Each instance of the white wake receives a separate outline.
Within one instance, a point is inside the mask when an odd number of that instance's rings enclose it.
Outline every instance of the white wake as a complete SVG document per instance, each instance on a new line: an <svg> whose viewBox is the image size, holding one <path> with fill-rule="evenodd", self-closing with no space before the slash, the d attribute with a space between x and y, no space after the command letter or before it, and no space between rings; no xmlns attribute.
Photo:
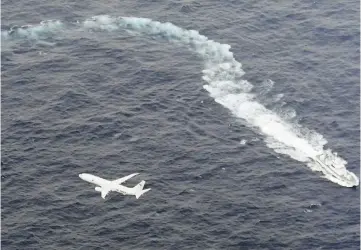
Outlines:
<svg viewBox="0 0 361 250"><path fill-rule="evenodd" d="M304 162L314 171L322 171L327 179L344 186L351 186L347 182L332 176L321 168L311 160L317 155L324 154L330 155L342 167L338 170L348 174L346 167L347 162L329 149L323 149L327 142L324 137L316 132L302 128L297 124L289 122L276 113L268 109L260 103L256 101L255 96L251 91L253 86L248 82L240 78L244 75L241 64L234 58L229 45L213 41L193 30L186 30L169 23L162 23L145 18L127 17L112 17L103 15L93 17L82 22L72 23L71 25L88 30L113 31L124 30L158 37L174 43L182 44L198 54L204 59L205 67L203 71L204 88L216 102L228 109L236 117L244 119L251 127L265 136L265 141L268 147L273 149L278 153L287 155L299 161ZM2 32L2 38L6 40L26 37L32 39L37 39L48 36L63 29L65 25L59 21L49 21L30 27L12 29L11 35L8 31Z"/></svg>

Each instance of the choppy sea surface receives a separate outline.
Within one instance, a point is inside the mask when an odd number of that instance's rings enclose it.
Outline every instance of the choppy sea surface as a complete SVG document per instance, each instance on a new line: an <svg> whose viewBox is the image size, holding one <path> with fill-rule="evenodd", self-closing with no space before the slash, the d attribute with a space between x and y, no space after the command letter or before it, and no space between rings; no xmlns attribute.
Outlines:
<svg viewBox="0 0 361 250"><path fill-rule="evenodd" d="M318 170L308 159L316 154L328 152L348 170L360 177L360 56L359 1L261 1L39 1L7 1L2 1L1 46L1 230L1 244L4 249L360 249L360 191L344 186ZM123 184L132 187L143 179L151 190L140 198L111 193L103 200L92 184L84 182L77 175L86 172L108 179L115 179L136 172L141 174Z"/></svg>

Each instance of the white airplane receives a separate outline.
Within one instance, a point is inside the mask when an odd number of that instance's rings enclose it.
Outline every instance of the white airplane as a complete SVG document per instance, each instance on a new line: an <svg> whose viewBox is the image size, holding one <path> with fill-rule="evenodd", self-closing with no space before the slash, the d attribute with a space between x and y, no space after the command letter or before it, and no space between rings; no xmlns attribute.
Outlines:
<svg viewBox="0 0 361 250"><path fill-rule="evenodd" d="M132 188L128 188L120 184L135 176L139 174L140 173L134 173L124 177L111 181L93 175L91 174L83 173L78 175L82 180L98 185L94 188L97 192L101 192L101 197L104 199L110 191L113 191L118 192L124 195L135 195L136 199L137 199L143 194L147 192L152 189L143 189L145 182L144 180L142 181Z"/></svg>

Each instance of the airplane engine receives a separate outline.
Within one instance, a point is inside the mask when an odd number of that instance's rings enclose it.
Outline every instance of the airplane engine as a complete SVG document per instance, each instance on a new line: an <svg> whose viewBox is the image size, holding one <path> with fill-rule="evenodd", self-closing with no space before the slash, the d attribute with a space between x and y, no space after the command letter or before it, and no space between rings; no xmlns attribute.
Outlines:
<svg viewBox="0 0 361 250"><path fill-rule="evenodd" d="M95 191L100 192L102 191L101 187L95 187Z"/></svg>

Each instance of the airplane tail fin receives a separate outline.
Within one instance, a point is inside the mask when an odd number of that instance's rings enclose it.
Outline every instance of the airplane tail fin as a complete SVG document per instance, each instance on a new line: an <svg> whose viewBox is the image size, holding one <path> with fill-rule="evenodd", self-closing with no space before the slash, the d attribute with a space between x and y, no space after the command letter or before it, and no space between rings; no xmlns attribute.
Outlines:
<svg viewBox="0 0 361 250"><path fill-rule="evenodd" d="M138 200L140 196L145 193L149 191L150 190L152 189L148 188L150 189L144 189L143 191L144 184L145 186L145 182L144 180L142 181L134 187L135 191L136 200L137 198Z"/></svg>

